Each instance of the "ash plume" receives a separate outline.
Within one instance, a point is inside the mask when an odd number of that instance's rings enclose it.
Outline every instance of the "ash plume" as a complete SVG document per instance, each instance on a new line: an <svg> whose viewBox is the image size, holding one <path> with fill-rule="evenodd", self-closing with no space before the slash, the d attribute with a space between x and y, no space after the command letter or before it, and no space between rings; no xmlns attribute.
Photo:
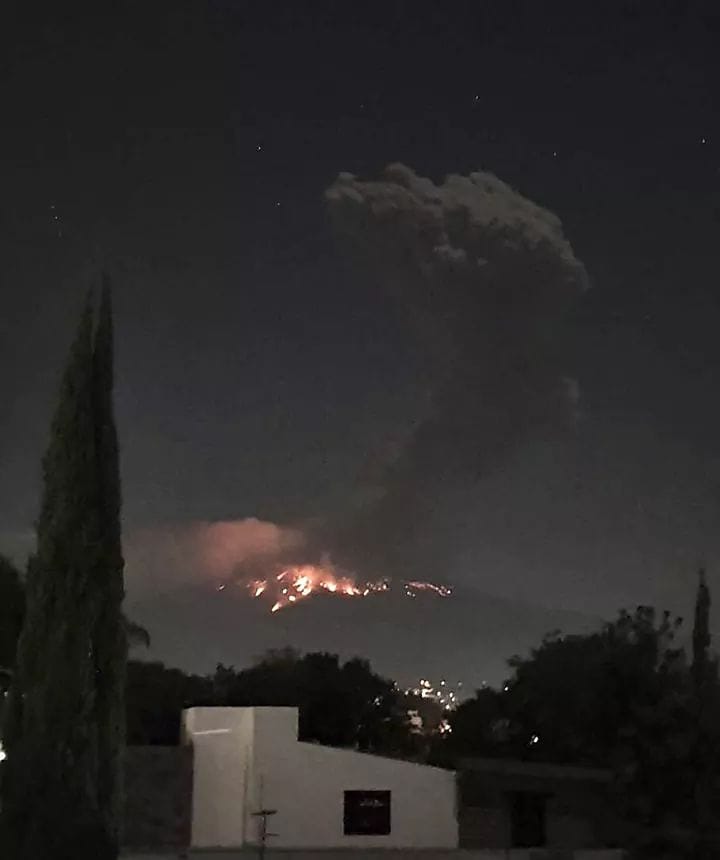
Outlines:
<svg viewBox="0 0 720 860"><path fill-rule="evenodd" d="M362 267L379 279L415 329L427 360L427 402L389 458L375 472L375 498L336 542L367 553L371 547L384 548L412 539L442 495L460 482L478 478L497 466L524 438L541 427L566 427L572 420L578 391L563 365L563 323L576 298L589 285L586 272L563 233L561 222L554 214L527 199L490 173L474 172L468 176L450 175L439 185L401 164L392 164L374 181L364 181L343 172L324 193L332 222Z"/></svg>

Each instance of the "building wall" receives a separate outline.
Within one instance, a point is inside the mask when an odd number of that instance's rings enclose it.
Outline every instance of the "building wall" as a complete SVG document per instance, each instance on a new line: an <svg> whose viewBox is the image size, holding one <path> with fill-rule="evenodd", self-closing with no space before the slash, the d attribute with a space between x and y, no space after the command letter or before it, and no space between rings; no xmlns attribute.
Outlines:
<svg viewBox="0 0 720 860"><path fill-rule="evenodd" d="M493 762L495 769L488 771L463 771L459 778L459 818L461 847L471 849L512 847L512 834L510 797L513 792L531 791L546 796L546 848L561 851L588 849L599 849L605 845L622 844L606 796L605 783L583 782L571 770L571 778L562 780L562 775L554 765L549 768L549 776L541 775L545 765L533 765L533 770L515 775L508 771L517 762Z"/></svg>
<svg viewBox="0 0 720 860"><path fill-rule="evenodd" d="M594 844L593 824L589 817L572 816L568 815L556 816L550 813L547 820L547 843L555 848L568 850L581 846L585 846Z"/></svg>
<svg viewBox="0 0 720 860"><path fill-rule="evenodd" d="M497 805L483 807L461 806L459 813L459 843L462 848L469 849L491 848L495 849L512 848L512 833L510 811L507 802L499 800ZM585 814L560 812L556 811L549 801L546 815L546 846L547 850L568 851L583 849L599 849L600 843L596 834L591 812Z"/></svg>
<svg viewBox="0 0 720 860"><path fill-rule="evenodd" d="M252 709L228 708L196 708L185 712L183 724L184 740L192 742L194 756L191 845L206 848L244 845L245 840L249 794L249 778L252 766L252 758L254 715Z"/></svg>
<svg viewBox="0 0 720 860"><path fill-rule="evenodd" d="M426 860L625 860L624 852L617 850L599 850L562 852L544 851L535 849L525 850L471 850L467 851L435 849L396 849L390 853L378 848L361 851L362 860ZM342 849L294 850L280 850L268 849L264 860L352 860L359 852L353 853ZM241 860L252 860L257 857L257 849L248 849L226 852L219 855L215 852L192 851L191 860ZM179 855L142 854L124 855L124 860L170 860Z"/></svg>
<svg viewBox="0 0 720 860"><path fill-rule="evenodd" d="M417 765L308 744L298 744L295 756L285 763L289 779L271 784L272 794L267 795L277 801L278 814L273 819L272 826L278 835L271 844L278 847L391 847L422 848L455 847L458 842L454 774ZM391 791L391 833L386 836L344 836L343 831L344 790L376 790ZM306 785L305 794L297 790L303 781ZM316 774L316 778L308 784L308 775Z"/></svg>
<svg viewBox="0 0 720 860"><path fill-rule="evenodd" d="M129 847L151 849L182 847L189 845L191 824L191 802L193 771L192 750L188 748L170 747L130 747L126 750L124 774L125 785L123 819L123 844Z"/></svg>
<svg viewBox="0 0 720 860"><path fill-rule="evenodd" d="M491 848L503 848L511 843L509 816L504 807L498 804L497 806L469 806L460 805L458 816L459 832L459 845L464 849Z"/></svg>
<svg viewBox="0 0 720 860"><path fill-rule="evenodd" d="M446 770L297 741L297 708L253 708L221 709L199 708L187 712L185 720L186 733L194 745L195 757L192 844L197 847L233 847L258 842L258 819L251 814L262 808L277 810L269 819L270 846L278 848L455 848L458 843L455 774ZM391 794L391 833L386 836L345 836L343 832L344 794L345 790L389 790Z"/></svg>

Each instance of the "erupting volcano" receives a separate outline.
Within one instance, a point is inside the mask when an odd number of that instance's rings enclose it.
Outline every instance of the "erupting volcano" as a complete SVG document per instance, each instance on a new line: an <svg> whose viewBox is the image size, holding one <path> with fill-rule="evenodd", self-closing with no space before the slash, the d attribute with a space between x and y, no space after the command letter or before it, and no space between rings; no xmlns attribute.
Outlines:
<svg viewBox="0 0 720 860"><path fill-rule="evenodd" d="M393 590L401 590L407 598L414 598L421 592L428 592L444 598L452 595L452 589L446 586L424 581L403 581L396 583L387 579L359 583L347 574L339 574L330 566L319 566L306 564L287 567L271 578L247 580L241 580L237 584L246 588L253 598L265 600L272 605L270 611L274 613L314 594L324 593L345 597L366 597L373 594L379 594ZM225 585L221 585L218 590L224 590Z"/></svg>

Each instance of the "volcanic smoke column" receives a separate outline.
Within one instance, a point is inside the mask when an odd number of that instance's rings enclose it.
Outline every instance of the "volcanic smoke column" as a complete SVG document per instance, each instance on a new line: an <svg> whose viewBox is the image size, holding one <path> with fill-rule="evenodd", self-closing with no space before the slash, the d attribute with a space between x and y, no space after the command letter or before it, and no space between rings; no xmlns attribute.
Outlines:
<svg viewBox="0 0 720 860"><path fill-rule="evenodd" d="M400 163L388 166L378 181L361 181L349 174L341 174L325 193L330 217L360 263L379 279L412 323L426 350L429 397L423 413L415 418L405 438L377 474L375 500L335 543L367 552L380 550L373 562L382 564L384 551L408 541L446 490L465 480L481 478L530 432L542 426L559 428L571 424L578 389L568 376L562 360L563 324L578 295L588 286L587 273L564 236L558 217L525 198L491 174L450 175L438 186Z"/></svg>

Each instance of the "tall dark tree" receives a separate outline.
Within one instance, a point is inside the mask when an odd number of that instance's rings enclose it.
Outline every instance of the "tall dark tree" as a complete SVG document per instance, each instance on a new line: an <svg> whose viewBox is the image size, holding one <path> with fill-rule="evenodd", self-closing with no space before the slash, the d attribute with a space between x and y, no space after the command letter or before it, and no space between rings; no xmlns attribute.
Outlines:
<svg viewBox="0 0 720 860"><path fill-rule="evenodd" d="M11 561L4 556L0 555L0 742L2 738L1 728L3 720L5 701L5 694L12 678L15 662L17 642L21 627L24 614L24 591L20 573Z"/></svg>
<svg viewBox="0 0 720 860"><path fill-rule="evenodd" d="M117 855L117 770L121 740L121 683L124 660L124 637L119 605L122 598L122 560L119 548L117 454L110 401L112 382L110 307L107 295L103 301L100 325L95 335L91 302L84 310L65 370L43 467L44 490L37 528L37 548L28 568L25 619L18 646L16 668L10 692L4 741L7 753L3 776L2 833L3 856L15 860L113 860Z"/></svg>
<svg viewBox="0 0 720 860"><path fill-rule="evenodd" d="M713 845L712 833L718 809L719 789L717 773L720 760L720 728L717 723L720 716L720 693L718 689L717 664L710 652L711 640L709 615L711 604L711 597L704 570L700 569L695 607L692 643L693 652L691 668L692 687L691 694L691 714L694 724L690 769L692 783L688 788L688 793L692 800L692 823L695 834L693 857L700 858L717 856L717 842Z"/></svg>
<svg viewBox="0 0 720 860"><path fill-rule="evenodd" d="M121 501L118 442L113 409L114 363L114 338L110 288L107 278L103 285L93 354L95 441L99 489L99 524L100 540L98 564L93 585L97 592L97 614L93 639L96 691L95 703L98 737L98 801L105 830L115 846L119 841L118 827L121 813L121 753L124 747L125 723L124 693L127 652L126 626L122 613L124 588L120 517Z"/></svg>
<svg viewBox="0 0 720 860"><path fill-rule="evenodd" d="M705 572L702 568L699 572L698 586L696 597L692 643L693 654L692 659L692 669L693 681L696 693L700 693L703 687L707 683L709 673L711 669L711 660L709 652L711 641L709 625L709 614L711 602L710 592L706 581Z"/></svg>
<svg viewBox="0 0 720 860"><path fill-rule="evenodd" d="M0 555L0 691L4 689L4 679L11 677L15 660L17 641L20 631L24 614L24 592L20 573L13 563L4 556Z"/></svg>

